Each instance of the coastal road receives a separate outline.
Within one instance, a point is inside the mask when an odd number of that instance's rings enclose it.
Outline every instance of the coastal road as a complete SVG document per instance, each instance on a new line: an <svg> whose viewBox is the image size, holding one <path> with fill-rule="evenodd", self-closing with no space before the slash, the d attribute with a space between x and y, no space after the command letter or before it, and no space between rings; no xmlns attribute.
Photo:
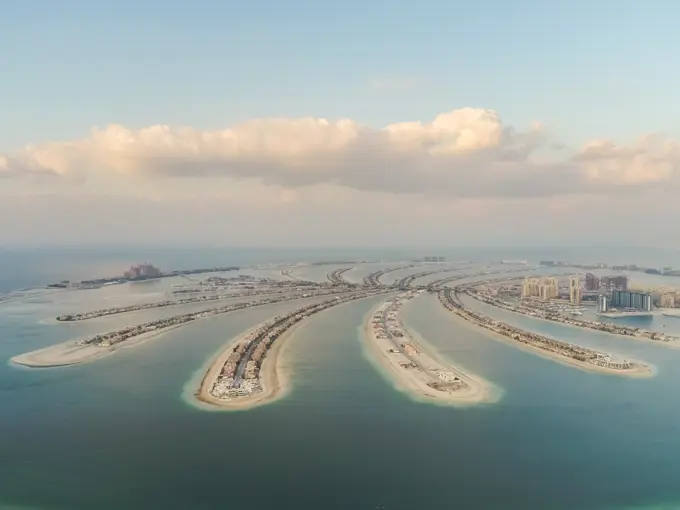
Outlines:
<svg viewBox="0 0 680 510"><path fill-rule="evenodd" d="M414 355L410 355L406 353L404 348L400 344L400 340L403 342L410 341L415 347L415 344L409 336L408 338L405 328L402 326L401 321L397 320L401 330L404 334L404 337L396 337L392 335L387 325L387 317L389 312L397 310L397 314L402 305L396 306L398 304L394 303L382 312L382 318L381 322L386 334L391 342L400 353L417 367L424 373L436 382L436 376L433 376L429 370L429 367L424 366L421 360L420 360ZM404 370L408 370L405 367Z"/></svg>
<svg viewBox="0 0 680 510"><path fill-rule="evenodd" d="M295 314L305 312L303 311L317 305L310 305L310 306L301 311L282 316L279 318L275 318L275 322L271 325L263 329L262 332L257 335L243 354L237 366L234 377L233 386L235 389L240 387L247 364L251 357L257 347L272 330L282 324Z"/></svg>

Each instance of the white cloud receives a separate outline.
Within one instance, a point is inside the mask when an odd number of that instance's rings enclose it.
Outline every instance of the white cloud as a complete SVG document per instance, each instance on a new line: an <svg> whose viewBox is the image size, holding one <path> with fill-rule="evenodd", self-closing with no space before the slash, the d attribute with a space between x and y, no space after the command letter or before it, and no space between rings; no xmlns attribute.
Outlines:
<svg viewBox="0 0 680 510"><path fill-rule="evenodd" d="M618 145L611 140L599 140L588 143L574 159L588 176L591 180L619 180L626 184L638 184L666 182L677 176L680 159L680 142L663 138L659 136L646 136L629 145L625 146Z"/></svg>
<svg viewBox="0 0 680 510"><path fill-rule="evenodd" d="M197 193L243 182L279 187L278 203L289 203L298 199L296 190L308 186L331 185L362 191L414 194L448 200L456 199L532 197L567 195L599 194L653 187L666 190L677 188L680 142L658 136L647 136L625 146L608 141L594 141L577 150L565 150L563 144L549 137L540 122L523 131L504 124L496 112L484 109L464 108L441 114L429 122L402 122L375 129L348 119L333 121L317 118L278 118L253 120L224 130L204 131L189 127L174 128L162 125L134 130L118 125L93 130L89 138L61 143L52 142L28 147L0 157L0 175L12 177L49 175L61 177L53 189L70 187L106 191L113 186L138 190L143 188L140 182L153 182L156 192L163 188L192 189ZM182 178L184 184L178 185L176 178Z"/></svg>

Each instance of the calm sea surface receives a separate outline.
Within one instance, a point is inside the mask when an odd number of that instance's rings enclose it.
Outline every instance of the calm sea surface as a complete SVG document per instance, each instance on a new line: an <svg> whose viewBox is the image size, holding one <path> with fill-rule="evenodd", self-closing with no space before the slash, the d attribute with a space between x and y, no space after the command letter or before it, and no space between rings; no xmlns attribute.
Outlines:
<svg viewBox="0 0 680 510"><path fill-rule="evenodd" d="M680 351L544 322L479 305L487 313L537 331L644 360L659 370L655 378L637 380L584 372L517 350L453 320L433 296L424 296L405 306L406 322L444 356L492 382L504 393L499 403L467 408L446 408L415 402L393 388L365 357L360 331L363 319L378 299L348 304L314 316L293 339L284 359L293 367L293 390L287 397L271 405L241 413L204 412L190 405L190 396L207 361L230 338L270 316L296 306L292 302L206 319L88 365L31 371L0 363L0 508L71 509L195 509L204 508L255 509L422 510L437 509L680 509L680 404L676 393L680 383ZM83 335L178 312L160 309L68 326L50 323L56 314L133 301L151 301L165 295L173 280L138 285L124 285L89 291L38 293L0 304L0 359L7 360L13 355ZM2 273L6 289L25 287L74 272L67 257L40 276L31 272L29 259ZM92 257L77 261L81 270L141 260L127 255L106 262ZM320 280L332 268L297 268L294 276ZM187 255L185 264L163 262L174 267L191 267L200 261ZM204 256L204 263L222 264L235 262ZM347 275L360 280L366 273L359 268Z"/></svg>

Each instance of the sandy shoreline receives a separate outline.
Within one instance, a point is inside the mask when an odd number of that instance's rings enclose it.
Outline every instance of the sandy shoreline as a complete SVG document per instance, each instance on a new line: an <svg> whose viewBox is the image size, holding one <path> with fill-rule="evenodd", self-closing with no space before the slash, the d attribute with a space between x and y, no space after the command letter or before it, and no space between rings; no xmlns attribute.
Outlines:
<svg viewBox="0 0 680 510"><path fill-rule="evenodd" d="M223 316L253 307L246 307L198 318L191 321L181 323L165 328L148 332L107 347L102 347L91 345L77 345L73 343L80 338L74 338L67 341L14 356L10 359L11 363L31 368L54 368L80 364L94 361L114 353L119 349L134 347L177 328L184 327L209 319ZM281 302L298 301L302 302L329 297L324 295L283 301ZM278 303L265 303L260 305L254 305L254 307L264 306Z"/></svg>
<svg viewBox="0 0 680 510"><path fill-rule="evenodd" d="M291 378L292 374L289 365L285 363L283 356L289 341L300 327L308 322L302 321L285 331L272 345L263 361L260 371L260 383L263 391L239 399L227 400L217 398L212 395L211 391L220 374L222 368L232 351L232 347L238 343L252 332L258 329L260 325L254 327L225 343L201 380L199 389L193 393L194 398L204 404L208 404L215 409L230 411L246 410L270 403L283 397L288 394L291 388Z"/></svg>
<svg viewBox="0 0 680 510"><path fill-rule="evenodd" d="M273 402L286 396L291 391L292 368L285 358L285 353L295 334L310 321L311 317L296 323L273 342L264 359L260 371L260 384L262 388L260 392L233 400L220 399L213 396L211 391L220 374L221 370L232 351L232 347L238 343L250 333L260 328L262 323L227 341L215 357L210 366L201 380L199 388L193 392L193 398L202 404L209 404L213 410L236 411L247 410ZM335 309L347 304L376 297L375 295L345 302L318 312L315 316L331 309Z"/></svg>
<svg viewBox="0 0 680 510"><path fill-rule="evenodd" d="M640 378L653 377L655 374L652 368L635 360L629 360L638 364L634 369L626 370L620 370L601 367L587 362L583 362L523 343L511 339L501 334L475 324L459 316L454 312L445 309L452 320L463 326L476 331L481 332L489 337L502 342L508 345L559 363L572 368L576 368L588 372L593 372L602 374L626 377Z"/></svg>
<svg viewBox="0 0 680 510"><path fill-rule="evenodd" d="M381 374L393 384L394 388L416 401L448 406L467 406L498 401L501 392L490 383L478 376L463 370L459 367L436 356L433 349L422 349L429 346L413 337L409 340L418 345L422 356L431 364L454 373L468 386L464 389L452 392L439 391L427 385L427 375L416 369L406 369L399 365L398 357L387 351L394 346L390 340L377 338L374 332L371 320L383 303L375 307L366 315L363 326L363 332L365 352Z"/></svg>
<svg viewBox="0 0 680 510"><path fill-rule="evenodd" d="M31 368L55 368L91 362L112 354L118 350L136 346L163 335L177 328L191 324L192 322L172 326L159 331L153 331L136 336L119 344L106 347L101 347L93 345L75 345L75 339L14 356L9 360L15 364Z"/></svg>

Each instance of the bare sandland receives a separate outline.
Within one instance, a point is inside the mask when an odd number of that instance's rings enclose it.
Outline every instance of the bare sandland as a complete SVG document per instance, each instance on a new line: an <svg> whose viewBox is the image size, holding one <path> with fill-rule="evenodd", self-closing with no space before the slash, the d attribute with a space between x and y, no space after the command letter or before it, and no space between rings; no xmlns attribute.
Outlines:
<svg viewBox="0 0 680 510"><path fill-rule="evenodd" d="M632 368L623 370L598 366L587 362L582 362L576 359L520 342L464 319L454 312L448 311L447 315L454 321L464 327L478 331L494 339L531 353L560 363L567 366L585 371L618 376L643 378L655 376L655 372L651 367L642 363L635 361L636 365Z"/></svg>
<svg viewBox="0 0 680 510"><path fill-rule="evenodd" d="M412 335L403 338L416 346L419 352L417 359L431 370L429 374L418 368L404 368L403 364L407 364L409 360L401 353L389 352L395 346L389 338L379 338L375 333L372 322L372 318L382 305L378 305L367 315L363 331L368 353L371 360L378 364L380 371L392 381L396 389L406 394L414 400L441 405L466 406L495 402L499 400L501 392L490 383L478 376L468 371L464 371L459 367L444 361L441 357L436 355L433 349L423 350L426 346ZM437 371L455 374L465 386L452 391L440 390L429 385L438 379L432 374Z"/></svg>
<svg viewBox="0 0 680 510"><path fill-rule="evenodd" d="M139 335L120 343L109 346L100 346L88 344L82 345L75 344L75 340L71 340L26 353L15 356L10 361L16 364L34 368L51 368L85 363L97 360L113 353L119 349L135 346L162 335L174 329L191 323L180 324L158 331L153 331Z"/></svg>
<svg viewBox="0 0 680 510"><path fill-rule="evenodd" d="M110 354L110 348L106 348L92 345L76 345L72 340L64 343L51 346L42 349L19 355L11 358L11 362L16 364L34 368L45 368L63 366L84 363L95 360Z"/></svg>
<svg viewBox="0 0 680 510"><path fill-rule="evenodd" d="M302 320L284 332L270 347L260 369L260 383L262 391L242 397L227 399L221 399L213 396L211 392L222 370L234 347L251 333L258 329L261 325L255 327L228 341L216 357L201 381L199 389L194 393L194 397L199 401L205 404L209 404L213 409L239 411L246 410L267 404L280 399L287 395L292 387L291 382L292 373L290 364L285 359L284 354L290 340L301 326L308 322Z"/></svg>

